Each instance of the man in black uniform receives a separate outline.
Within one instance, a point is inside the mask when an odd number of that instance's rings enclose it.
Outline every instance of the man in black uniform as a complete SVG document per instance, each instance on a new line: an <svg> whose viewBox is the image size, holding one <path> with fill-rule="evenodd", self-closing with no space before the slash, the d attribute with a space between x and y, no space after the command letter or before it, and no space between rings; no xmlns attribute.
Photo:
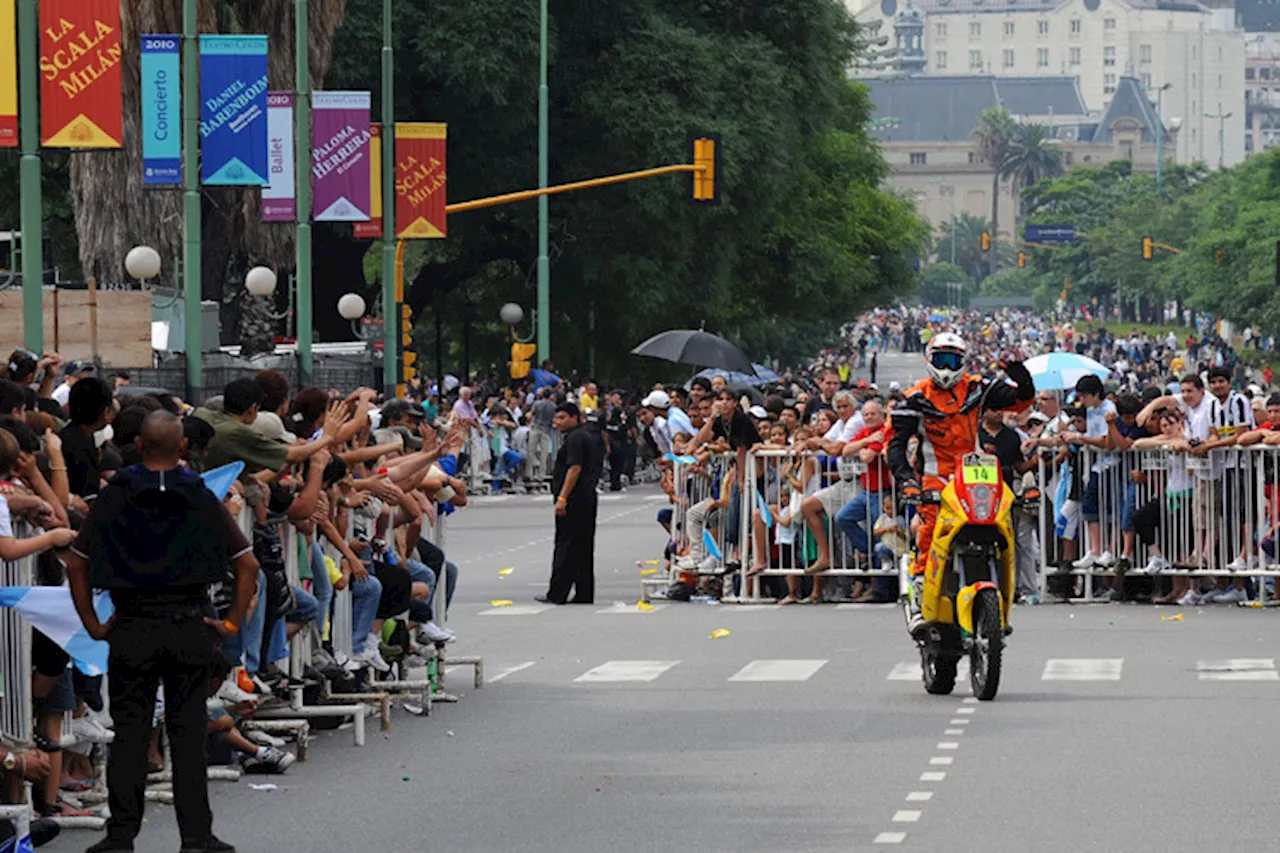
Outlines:
<svg viewBox="0 0 1280 853"><path fill-rule="evenodd" d="M594 541L597 511L596 484L603 466L603 449L601 440L592 434L590 428L581 425L579 408L571 402L558 405L553 424L564 435L552 474L552 490L556 497L555 507L556 519L554 555L549 589L546 595L537 597L538 601L555 604L576 603L594 603ZM575 591L574 599L569 598L571 589Z"/></svg>
<svg viewBox="0 0 1280 853"><path fill-rule="evenodd" d="M145 418L137 443L143 462L120 471L100 493L72 546L67 572L75 607L89 635L110 642L109 671L110 706L117 733L108 762L108 836L86 852L132 851L142 824L148 747L158 684L163 681L165 696L165 724L170 740L174 779L173 786L182 853L233 853L235 848L212 835L212 815L208 798L205 749L206 697L216 635L228 636L239 631L255 590L259 566L251 546L220 501L196 475L178 464L187 447L181 420L166 411L156 411ZM234 563L236 575L235 597L225 622L210 618L207 585L222 580L226 563ZM103 625L91 599L93 588L109 590L116 613Z"/></svg>
<svg viewBox="0 0 1280 853"><path fill-rule="evenodd" d="M618 492L624 489L622 478L628 468L628 461L631 451L631 435L633 428L631 416L623 404L621 392L615 391L609 396L606 430L608 440L610 473L610 492Z"/></svg>

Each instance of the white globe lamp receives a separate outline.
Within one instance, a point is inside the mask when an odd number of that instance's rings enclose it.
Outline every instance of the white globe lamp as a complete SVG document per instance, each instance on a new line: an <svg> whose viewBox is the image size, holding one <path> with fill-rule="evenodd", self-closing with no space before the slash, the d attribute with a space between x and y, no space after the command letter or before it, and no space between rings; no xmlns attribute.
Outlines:
<svg viewBox="0 0 1280 853"><path fill-rule="evenodd" d="M509 326L517 326L522 322L524 315L523 309L518 303L510 302L503 305L500 310L499 315L502 322Z"/></svg>
<svg viewBox="0 0 1280 853"><path fill-rule="evenodd" d="M146 281L155 277L159 274L161 266L161 259L159 253L149 246L142 245L134 247L127 253L124 261L126 270L130 276L140 281Z"/></svg>
<svg viewBox="0 0 1280 853"><path fill-rule="evenodd" d="M350 321L355 321L363 317L366 311L366 302L362 297L354 293L347 293L340 298L337 305L340 316L344 319Z"/></svg>
<svg viewBox="0 0 1280 853"><path fill-rule="evenodd" d="M278 278L272 269L262 266L258 266L249 270L245 277L245 286L251 295L261 297L268 296L274 292Z"/></svg>

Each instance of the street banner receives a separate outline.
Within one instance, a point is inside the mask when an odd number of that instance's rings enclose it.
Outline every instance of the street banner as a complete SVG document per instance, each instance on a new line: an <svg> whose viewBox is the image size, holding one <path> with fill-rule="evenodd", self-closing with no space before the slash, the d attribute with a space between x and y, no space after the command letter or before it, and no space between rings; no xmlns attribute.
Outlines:
<svg viewBox="0 0 1280 853"><path fill-rule="evenodd" d="M15 6L14 0L0 0L0 148L15 147L19 145L17 116L18 112L18 87L17 78Z"/></svg>
<svg viewBox="0 0 1280 853"><path fill-rule="evenodd" d="M314 184L315 221L367 222L370 218L369 124L371 97L369 92L339 91L335 92L313 92L312 97L313 133L312 140L312 173Z"/></svg>
<svg viewBox="0 0 1280 853"><path fill-rule="evenodd" d="M446 151L447 125L442 123L397 123L394 130L396 163L395 188L395 218L398 239L444 238L447 234L446 213Z"/></svg>
<svg viewBox="0 0 1280 853"><path fill-rule="evenodd" d="M219 36L201 35L200 39L201 131L202 143L201 182L207 185L264 186L269 184L267 108L267 36L261 35Z"/></svg>
<svg viewBox="0 0 1280 853"><path fill-rule="evenodd" d="M143 35L141 58L141 92L143 185L173 185L182 183L181 120L181 84L180 35Z"/></svg>
<svg viewBox="0 0 1280 853"><path fill-rule="evenodd" d="M39 4L42 144L47 147L86 149L120 147L123 134L120 0L42 0Z"/></svg>
<svg viewBox="0 0 1280 853"><path fill-rule="evenodd" d="M369 150L371 199L370 210L370 220L366 222L358 222L354 224L353 236L357 239L380 239L383 235L382 206L382 144L380 123L371 123Z"/></svg>
<svg viewBox="0 0 1280 853"><path fill-rule="evenodd" d="M285 91L268 92L269 185L262 190L262 202L263 220L270 222L293 222L296 218L296 177L294 147L294 93Z"/></svg>

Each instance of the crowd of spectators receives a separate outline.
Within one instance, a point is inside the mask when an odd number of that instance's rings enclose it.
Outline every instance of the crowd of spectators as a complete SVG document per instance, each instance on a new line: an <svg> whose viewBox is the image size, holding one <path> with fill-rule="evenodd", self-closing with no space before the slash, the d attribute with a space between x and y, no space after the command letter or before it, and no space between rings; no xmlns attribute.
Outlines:
<svg viewBox="0 0 1280 853"><path fill-rule="evenodd" d="M455 405L453 420L415 400L378 401L379 394L365 387L344 395L317 388L292 389L283 373L268 370L230 382L222 393L195 409L169 393L131 393L127 377L100 378L92 365L18 351L0 373L0 560L11 561L37 554L36 584L63 585L62 549L69 547L103 485L139 462L138 437L149 414L162 409L181 419L185 466L198 473L239 462L244 470L224 501L227 512L241 521L260 567L249 617L236 633L223 639L207 695L210 759L253 773L285 773L295 761L285 740L241 725L259 712L281 707L294 689L314 690L326 680L335 693L350 692L395 662L425 664L428 646L453 642L455 635L432 620L438 578L447 572L451 598L459 570L431 540L437 517L467 505L468 486L456 473L472 422ZM109 710L103 707L101 679L83 676L60 645L33 630L34 747L5 760L6 797L20 797L20 776L34 783L36 811L43 817L90 816L75 797L94 785L90 748L114 740ZM300 680L288 673L289 641L303 630L313 632L313 657ZM228 565L226 579L209 587L209 618L226 619L235 580ZM337 637L332 612L336 590L351 590L351 637ZM150 770L163 769L163 707L152 737ZM297 544L300 583L290 581L285 550ZM57 831L53 823L37 822L32 837L40 842ZM60 748L65 715L70 714L75 745Z"/></svg>

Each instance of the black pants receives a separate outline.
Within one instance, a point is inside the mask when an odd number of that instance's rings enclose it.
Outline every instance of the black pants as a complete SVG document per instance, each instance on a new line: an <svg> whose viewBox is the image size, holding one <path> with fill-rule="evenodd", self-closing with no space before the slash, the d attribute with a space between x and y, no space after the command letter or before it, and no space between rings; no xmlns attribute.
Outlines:
<svg viewBox="0 0 1280 853"><path fill-rule="evenodd" d="M138 835L142 824L149 746L158 685L163 682L165 698L165 724L172 756L174 801L181 838L186 842L205 841L212 833L212 815L208 797L205 747L206 705L214 643L199 607L185 607L163 615L119 615L110 637L109 680L110 705L116 736L108 760L108 799L111 815L107 823L108 838L131 842Z"/></svg>
<svg viewBox="0 0 1280 853"><path fill-rule="evenodd" d="M609 457L610 473L610 490L616 492L622 489L622 477L626 470L626 460L629 452L625 445L618 445L613 447Z"/></svg>
<svg viewBox="0 0 1280 853"><path fill-rule="evenodd" d="M555 543L550 586L547 596L550 600L562 603L568 600L571 589L575 591L574 602L591 602L594 598L594 543L598 503L593 491L589 496L569 503L564 516L556 516Z"/></svg>

